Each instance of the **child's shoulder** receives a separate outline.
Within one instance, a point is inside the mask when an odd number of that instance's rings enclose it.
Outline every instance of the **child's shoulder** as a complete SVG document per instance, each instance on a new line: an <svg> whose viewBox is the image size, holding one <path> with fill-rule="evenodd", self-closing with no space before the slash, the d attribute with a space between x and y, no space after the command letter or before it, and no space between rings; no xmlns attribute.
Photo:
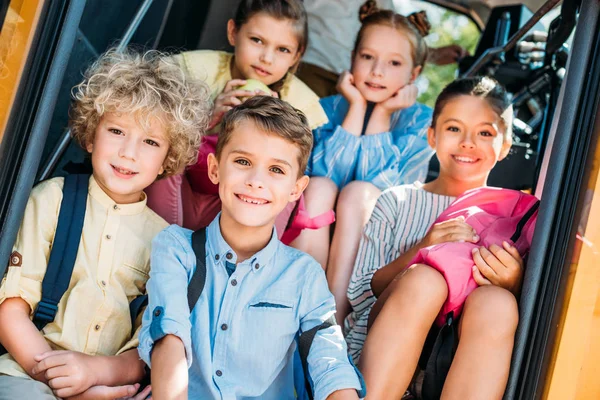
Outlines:
<svg viewBox="0 0 600 400"><path fill-rule="evenodd" d="M231 60L232 54L224 51L210 50L195 50L191 51L183 52L175 56L175 57L194 78L210 81L223 70L228 68Z"/></svg>
<svg viewBox="0 0 600 400"><path fill-rule="evenodd" d="M192 249L192 237L193 231L175 224L168 225L169 224L165 223L167 226L163 229L154 237L153 242L153 247L157 244L164 246L170 247L171 246L178 247L187 251Z"/></svg>
<svg viewBox="0 0 600 400"><path fill-rule="evenodd" d="M280 268L293 268L298 270L295 272L302 272L306 273L306 276L315 274L313 273L323 272L321 265L310 255L302 251L284 244L280 242L275 256L277 260L277 263Z"/></svg>
<svg viewBox="0 0 600 400"><path fill-rule="evenodd" d="M282 99L301 111L307 116L311 130L314 129L328 122L328 117L321 106L319 97L303 82L293 74L286 82L280 93Z"/></svg>
<svg viewBox="0 0 600 400"><path fill-rule="evenodd" d="M379 198L393 199L395 201L400 202L405 201L413 195L417 193L429 193L423 190L423 184L417 181L413 183L400 185L391 187L383 191Z"/></svg>

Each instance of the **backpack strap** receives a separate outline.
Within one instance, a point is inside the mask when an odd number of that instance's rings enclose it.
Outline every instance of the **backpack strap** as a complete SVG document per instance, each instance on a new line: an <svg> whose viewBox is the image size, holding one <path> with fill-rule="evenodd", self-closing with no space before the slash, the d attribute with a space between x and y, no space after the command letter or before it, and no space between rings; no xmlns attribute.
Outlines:
<svg viewBox="0 0 600 400"><path fill-rule="evenodd" d="M335 318L332 316L321 324L314 327L309 330L302 333L298 339L298 348L305 380L306 392L311 400L313 399L313 394L308 367L308 356L315 337L318 331L329 328L330 327L336 325Z"/></svg>
<svg viewBox="0 0 600 400"><path fill-rule="evenodd" d="M538 208L539 208L540 202L538 199L533 205L530 209L526 212L518 223L514 233L511 238L510 240L514 243L518 240L521 235L522 231L526 224L533 215Z"/></svg>
<svg viewBox="0 0 600 400"><path fill-rule="evenodd" d="M148 295L144 294L136 297L131 301L129 306L130 310L130 314L132 331L132 338L135 332L135 322L137 318L141 312L148 304Z"/></svg>
<svg viewBox="0 0 600 400"><path fill-rule="evenodd" d="M47 268L42 284L42 297L33 315L33 322L40 331L49 323L54 321L58 308L58 304L69 285L78 250L85 218L89 180L89 175L79 174L65 176L63 194L58 221Z"/></svg>
<svg viewBox="0 0 600 400"><path fill-rule="evenodd" d="M206 261L205 263L206 252L205 248L206 244L206 228L202 228L192 234L192 247L196 256L196 268L188 286L188 304L191 312L195 305L203 290L206 278ZM144 294L133 299L129 305L132 330L132 336L134 331L135 322L142 309L148 305L148 295Z"/></svg>
<svg viewBox="0 0 600 400"><path fill-rule="evenodd" d="M202 292L206 281L206 228L202 228L192 233L192 247L196 257L196 268L188 286L188 304L191 313Z"/></svg>
<svg viewBox="0 0 600 400"><path fill-rule="evenodd" d="M437 400L439 399L457 347L457 339L456 324L453 317L453 312L449 312L447 316L446 322L437 334L433 348L427 362L424 375L421 397L424 400Z"/></svg>

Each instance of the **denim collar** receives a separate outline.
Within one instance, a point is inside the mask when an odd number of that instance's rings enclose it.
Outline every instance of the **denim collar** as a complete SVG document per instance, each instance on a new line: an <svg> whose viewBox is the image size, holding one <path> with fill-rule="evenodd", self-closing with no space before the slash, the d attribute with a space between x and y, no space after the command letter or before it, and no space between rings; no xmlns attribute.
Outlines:
<svg viewBox="0 0 600 400"><path fill-rule="evenodd" d="M219 213L207 228L207 235L208 241L213 252L212 256L216 262L222 261L237 264L237 256L223 237L220 230L220 219L221 213ZM265 247L243 262L239 265L249 264L253 272L257 272L267 265L273 257L280 243L275 228L273 228L271 239Z"/></svg>

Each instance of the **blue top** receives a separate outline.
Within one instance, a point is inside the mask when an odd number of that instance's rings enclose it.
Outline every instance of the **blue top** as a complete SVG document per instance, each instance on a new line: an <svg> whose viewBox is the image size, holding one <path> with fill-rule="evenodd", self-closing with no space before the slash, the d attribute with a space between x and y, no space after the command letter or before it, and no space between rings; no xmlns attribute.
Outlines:
<svg viewBox="0 0 600 400"><path fill-rule="evenodd" d="M138 349L141 358L149 365L153 344L167 334L177 335L184 343L189 369L189 397L208 399L294 399L292 359L296 347L295 338L297 334L319 325L335 314L335 304L322 269L314 259L304 253L284 245L278 240L275 231L266 247L247 260L237 264L230 277L225 263L236 263L236 255L220 234L219 215L207 228L206 260L207 272L205 287L190 316L187 298L187 288L196 266L196 258L191 245L192 231L173 224L157 235L152 244L150 279L147 283L149 305L144 314ZM308 357L310 377L314 381L315 399L324 399L336 390L348 388L361 389L358 375L348 358L347 347L338 325L317 332Z"/></svg>
<svg viewBox="0 0 600 400"><path fill-rule="evenodd" d="M391 117L390 131L371 135L354 136L341 126L349 108L349 102L341 95L334 95L319 100L330 121L313 131L314 145L306 173L310 176L324 176L333 180L340 189L353 180L367 181L384 190L390 187L425 180L430 159L434 152L427 143L427 128L431 125L432 111L428 106L417 103L408 108L394 112Z"/></svg>

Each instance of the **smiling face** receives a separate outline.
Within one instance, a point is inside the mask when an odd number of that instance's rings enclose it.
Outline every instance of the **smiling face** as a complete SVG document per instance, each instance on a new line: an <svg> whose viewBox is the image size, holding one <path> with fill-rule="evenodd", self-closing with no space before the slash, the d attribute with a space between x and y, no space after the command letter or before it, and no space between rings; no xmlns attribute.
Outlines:
<svg viewBox="0 0 600 400"><path fill-rule="evenodd" d="M232 79L256 79L267 85L274 84L283 78L289 70L299 59L301 55L298 39L295 33L292 21L276 19L265 13L257 13L237 29L233 20L228 21L228 35L229 43L235 47L234 54L234 62L232 68Z"/></svg>
<svg viewBox="0 0 600 400"><path fill-rule="evenodd" d="M440 174L438 179L457 183L466 184L470 187L484 186L491 170L497 162L505 157L510 149L512 142L510 137L505 137L506 128L501 118L483 98L469 95L461 95L449 101L442 109L436 121L435 127L429 129L428 136L429 143L435 150L440 163Z"/></svg>
<svg viewBox="0 0 600 400"><path fill-rule="evenodd" d="M378 103L386 100L396 93L401 88L414 81L420 72L421 67L414 67L412 58L411 45L406 36L395 28L382 25L372 25L365 29L353 57L352 72L355 85L367 101Z"/></svg>
<svg viewBox="0 0 600 400"><path fill-rule="evenodd" d="M163 166L169 148L169 144L164 126L157 118L151 118L149 126L145 129L136 121L135 115L129 114L106 113L101 118L95 131L93 142L86 145L86 149L91 155L94 177L99 185L116 203L125 204L137 202L141 200L143 190L151 184L164 171Z"/></svg>
<svg viewBox="0 0 600 400"><path fill-rule="evenodd" d="M298 199L308 183L308 177L299 173L299 149L292 143L274 134L261 130L252 120L244 120L239 122L230 135L229 141L224 145L218 160L214 154L209 155L208 161L209 177L213 183L219 184L219 195L222 202L221 225L240 229L250 227L272 229L276 217L289 203Z"/></svg>

